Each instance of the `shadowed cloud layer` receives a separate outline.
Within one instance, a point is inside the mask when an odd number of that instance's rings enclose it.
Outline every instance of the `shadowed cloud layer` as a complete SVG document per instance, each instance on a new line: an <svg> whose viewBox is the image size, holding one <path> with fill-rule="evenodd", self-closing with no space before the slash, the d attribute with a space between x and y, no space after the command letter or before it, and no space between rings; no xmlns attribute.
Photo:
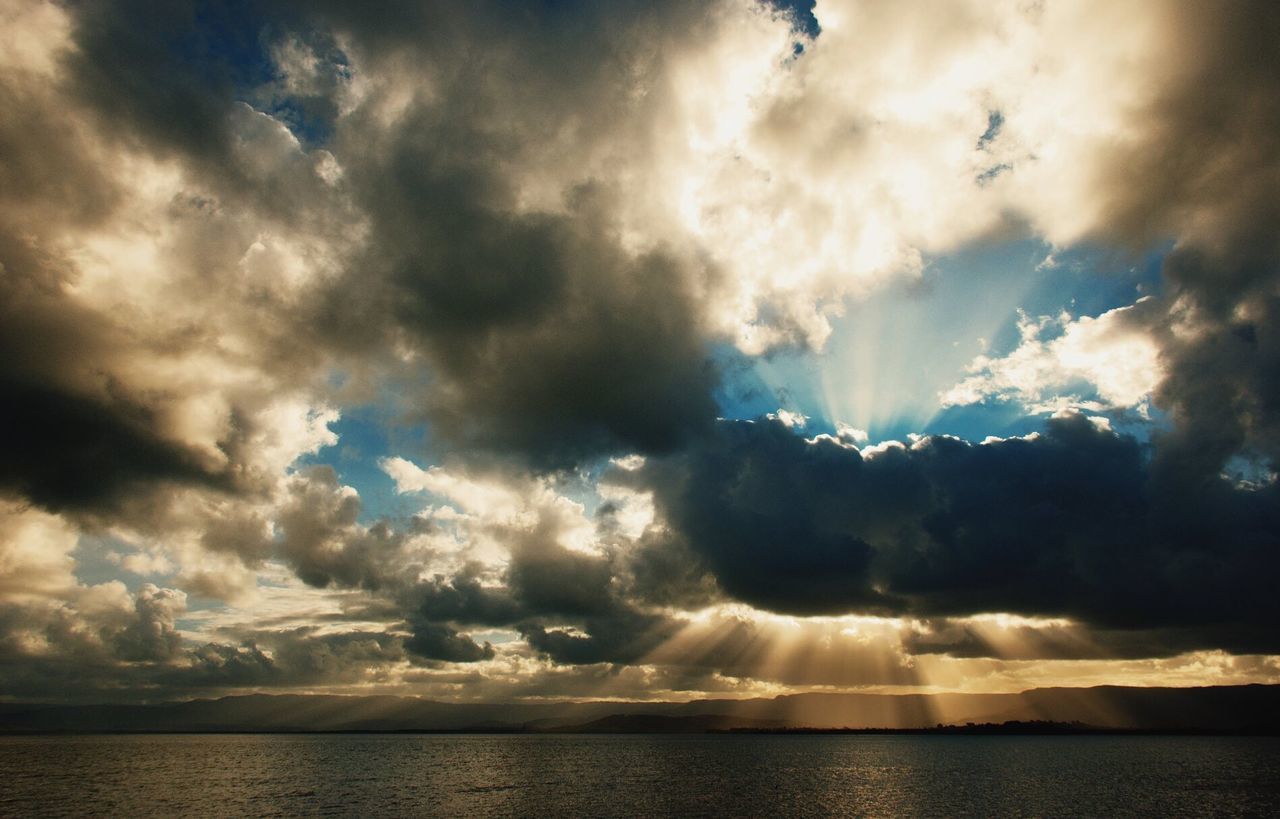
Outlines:
<svg viewBox="0 0 1280 819"><path fill-rule="evenodd" d="M1274 485L1242 488L1221 477L1177 498L1161 494L1181 487L1160 481L1141 445L1075 413L1050 419L1043 435L973 444L948 437L928 437L860 452L829 437L806 441L777 421L727 423L688 452L645 468L641 476L679 540L690 547L729 595L762 608L794 614L843 613L932 616L963 616L998 611L1045 617L1066 617L1101 628L1214 627L1196 634L1204 645L1274 653L1280 610L1266 588L1280 567L1280 519Z"/></svg>

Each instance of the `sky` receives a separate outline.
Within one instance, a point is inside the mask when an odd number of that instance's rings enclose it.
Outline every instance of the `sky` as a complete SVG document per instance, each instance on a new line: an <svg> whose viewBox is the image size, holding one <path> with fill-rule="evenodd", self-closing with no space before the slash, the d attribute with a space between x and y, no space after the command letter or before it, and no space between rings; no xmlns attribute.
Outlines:
<svg viewBox="0 0 1280 819"><path fill-rule="evenodd" d="M251 692L396 693L459 701L751 697L803 691L1016 691L1043 685L1280 683L1280 8L1269 2L742 0L455 2L0 0L0 561L0 700L164 701Z"/></svg>

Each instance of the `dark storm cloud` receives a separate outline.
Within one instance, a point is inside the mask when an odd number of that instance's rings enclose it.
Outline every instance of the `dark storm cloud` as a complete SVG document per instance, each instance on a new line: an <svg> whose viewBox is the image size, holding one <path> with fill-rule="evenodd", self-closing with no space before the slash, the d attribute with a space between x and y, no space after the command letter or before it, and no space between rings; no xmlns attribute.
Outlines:
<svg viewBox="0 0 1280 819"><path fill-rule="evenodd" d="M512 548L512 561L505 578L514 598L520 601L528 615L515 625L530 646L562 664L634 663L671 636L675 629L674 621L666 615L650 613L638 608L615 578L621 567L608 555L590 555L574 552L557 543L553 527L542 526L517 539ZM558 623L573 624L572 630L547 626Z"/></svg>
<svg viewBox="0 0 1280 819"><path fill-rule="evenodd" d="M1103 234L1135 243L1171 234L1179 241L1164 263L1169 325L1156 327L1167 377L1157 390L1157 403L1170 412L1177 425L1161 442L1156 464L1163 480L1176 483L1212 482L1230 457L1243 451L1274 463L1280 454L1280 347L1276 335L1278 313L1275 294L1280 272L1280 95L1276 92L1280 55L1274 45L1280 34L1280 9L1274 3L1241 1L1207 5L1173 5L1167 70L1174 79L1140 116L1139 139L1111 150L1100 192L1106 207Z"/></svg>
<svg viewBox="0 0 1280 819"><path fill-rule="evenodd" d="M604 93L619 90L619 48L639 33L657 28L690 38L710 14L690 4L667 2L546 3L534 0L523 2L386 2L373 7L340 2L178 0L158 9L137 0L92 0L72 8L74 51L68 56L69 83L78 98L102 113L101 124L129 140L140 140L164 152L191 159L207 171L223 175L236 169L231 113L238 101L248 101L290 123L305 138L342 144L342 135L331 133L338 123L337 97L350 65L335 36L373 63L405 55L448 85L442 103L459 117L457 133L492 138L506 131L509 148L520 148L519 141L546 139L569 115L607 124L611 112L582 105L581 95L596 103ZM280 88L281 69L273 50L292 40L320 58L304 87ZM505 126L514 120L506 106L520 103L527 113L544 108L546 117L519 123L542 128L521 136ZM474 156L472 146L453 142L454 156ZM237 175L237 185L257 184L246 175Z"/></svg>
<svg viewBox="0 0 1280 819"><path fill-rule="evenodd" d="M1218 239L1217 250L1240 259L1254 242L1274 243L1274 237L1256 229L1274 215L1276 204L1270 195L1277 183L1276 147L1280 140L1275 128L1280 111L1274 88L1280 61L1273 44L1280 33L1280 9L1264 0L1232 0L1210 6L1172 3L1162 28L1169 41L1168 62L1161 67L1168 79L1135 121L1141 129L1133 143L1114 146L1106 156L1112 161L1102 167L1101 193L1108 212L1102 228L1114 237L1158 239L1171 229L1195 234L1200 241ZM1209 275L1203 284L1225 293L1236 291L1254 277L1246 267L1229 276ZM1198 275L1190 271L1172 277L1185 282ZM1197 225L1187 217L1205 218L1207 224Z"/></svg>
<svg viewBox="0 0 1280 819"><path fill-rule="evenodd" d="M658 248L638 255L623 250L610 217L612 194L588 184L570 193L564 213L518 209L510 172L556 144L557 135L571 128L577 142L546 161L569 163L611 133L643 145L643 129L620 130L652 107L641 99L664 82L663 47L694 37L710 13L681 4L586 4L571 11L556 4L401 4L360 11L346 4L295 8L288 4L178 4L153 14L128 1L77 7L72 67L76 91L111 127L185 159L221 194L261 203L279 219L316 206L286 175L264 177L238 153L237 101L271 93L275 76L270 50L290 38L321 49L321 64L342 69L346 57L333 49L335 33L369 65L409 58L432 83L392 126L381 127L371 104L323 126L345 172L344 189L372 228L367 249L349 260L349 272L329 292L312 294L316 307L305 333L336 351L380 358L393 344L406 342L426 359L431 383L415 400L440 433L468 446L526 455L539 465L561 467L583 457L618 449L669 450L715 417L715 375L705 344L697 293L712 273L703 265ZM305 103L315 109L327 92L331 110L339 86L322 84Z"/></svg>
<svg viewBox="0 0 1280 819"><path fill-rule="evenodd" d="M412 636L363 630L321 633L312 626L283 631L252 631L242 634L238 642L210 643L190 651L182 662L170 671L169 683L188 687L224 684L217 680L221 675L239 675L245 678L244 684L280 686L355 682L372 675L379 680L386 677L389 666L406 661L419 666L435 666L441 662L467 663L494 658L495 652L490 643L478 644L468 636L443 626L422 624Z"/></svg>
<svg viewBox="0 0 1280 819"><path fill-rule="evenodd" d="M146 151L149 155L178 161L189 178L206 188L210 204L252 209L262 225L274 225L293 230L323 222L323 231L336 232L353 219L314 173L313 160L299 151L291 162L278 155L294 146L281 144L282 134L271 132L278 122L287 123L304 147L313 145L333 127L340 79L346 72L345 57L332 41L331 33L285 2L181 0L157 8L134 0L98 0L73 7L73 47L65 56L65 102L89 113L99 135L118 145ZM305 87L283 90L273 49L292 42L320 57ZM218 279L207 264L201 272L207 280Z"/></svg>
<svg viewBox="0 0 1280 819"><path fill-rule="evenodd" d="M1129 629L1186 628L1202 646L1276 649L1276 641L1257 639L1280 621L1280 607L1266 588L1280 569L1280 516L1276 485L1248 489L1222 479L1179 497L1161 497L1142 446L1075 415L1051 419L1043 436L977 445L944 437L927 438L910 448L891 448L867 457L825 438L809 443L776 421L720 423L715 434L683 453L645 467L643 478L654 491L660 512L728 595L765 609L800 614L848 612L956 616L996 611L1073 618L1091 626Z"/></svg>
<svg viewBox="0 0 1280 819"><path fill-rule="evenodd" d="M527 453L538 465L560 467L583 457L624 448L650 451L671 449L713 419L716 377L706 349L697 292L713 274L704 266L659 249L636 255L623 249L612 216L616 192L591 182L567 192L564 212L520 212L514 187L502 172L560 129L587 116L597 120L619 105L616 88L628 85L624 67L610 61L580 66L579 76L562 76L565 65L527 62L542 49L502 31L490 48L493 59L532 87L520 90L453 66L436 98L415 107L371 155L349 166L350 185L372 221L374 237L348 279L333 292L333 306L324 317L343 344L394 327L433 364L433 379L422 399L425 412L443 435L470 446ZM633 111L615 110L617 120L635 116Z"/></svg>
<svg viewBox="0 0 1280 819"><path fill-rule="evenodd" d="M164 440L149 427L150 412L126 400L106 401L42 385L0 379L0 427L5 431L0 438L0 486L53 510L109 507L126 494L159 481L227 487L229 481L179 444Z"/></svg>
<svg viewBox="0 0 1280 819"><path fill-rule="evenodd" d="M268 51L273 36L280 36L296 19L282 3L185 1L167 3L160 7L134 0L99 0L74 7L73 38L77 49L68 58L69 79L77 97L100 112L102 124L128 139L141 139L164 152L195 160L205 168L222 174L236 167L232 160L233 131L230 115L233 104L272 78L274 71Z"/></svg>
<svg viewBox="0 0 1280 819"><path fill-rule="evenodd" d="M1037 622L1032 625L995 625L940 619L925 622L923 627L906 631L902 637L902 648L908 655L941 654L958 658L990 658L1004 660L1102 660L1168 658L1208 647L1223 648L1241 654L1266 654L1276 650L1272 625L1245 623L1233 628L1226 639L1220 626L1137 629L1090 628L1076 623Z"/></svg>
<svg viewBox="0 0 1280 819"><path fill-rule="evenodd" d="M1176 426L1159 440L1157 464L1162 481L1190 487L1202 482L1212 483L1234 455L1259 459L1264 467L1274 472L1280 464L1280 298L1261 294L1242 299L1229 315L1217 316L1199 313L1192 332L1182 337L1170 333L1162 352L1168 373L1155 394L1160 405L1168 409ZM1273 271L1270 287L1280 281L1280 252L1267 260ZM1187 264L1186 254L1182 254L1169 262L1170 266ZM1169 514L1176 516L1180 510L1171 507Z"/></svg>
<svg viewBox="0 0 1280 819"><path fill-rule="evenodd" d="M522 625L519 630L529 645L558 663L570 664L619 663L629 664L637 662L673 636L679 628L670 618L629 609L620 609L605 617L585 617L580 630L548 629L536 623Z"/></svg>
<svg viewBox="0 0 1280 819"><path fill-rule="evenodd" d="M56 258L18 235L19 226L0 224L9 235L0 235L0 401L0 490L26 497L50 509L107 508L138 487L159 481L227 487L231 478L184 445L167 437L157 427L154 408L109 375L116 355L128 343L117 328L97 314L78 307L62 294L72 282Z"/></svg>
<svg viewBox="0 0 1280 819"><path fill-rule="evenodd" d="M164 153L189 159L203 170L219 174L236 170L231 114L238 101L272 102L280 106L271 112L303 130L325 134L335 125L338 87L347 59L331 36L338 32L375 59L387 52L414 48L445 64L464 67L465 58L483 44L485 30L494 41L510 33L511 23L500 8L482 4L443 2L379 4L377 8L325 2L177 0L157 9L136 0L95 0L72 8L74 52L68 56L69 84L78 98L101 113L101 124L126 140L140 141ZM271 51L291 38L320 55L324 76L313 79L306 93L279 94L280 69ZM255 180L239 174L232 182L242 186L254 186ZM525 21L536 19L536 2L526 8Z"/></svg>
<svg viewBox="0 0 1280 819"><path fill-rule="evenodd" d="M491 659L496 655L491 643L478 644L467 635L460 634L444 625L433 623L420 623L415 625L413 634L405 643L405 649L423 658L448 662L472 662Z"/></svg>
<svg viewBox="0 0 1280 819"><path fill-rule="evenodd" d="M712 571L727 594L765 608L810 614L847 610L891 611L897 605L874 588L869 568L876 551L866 538L897 535L898 521L908 517L928 498L929 486L902 454L890 452L872 480L860 457L832 443L809 446L780 423L764 421L759 424L721 422L714 433L671 459L653 462L642 471L644 481L653 491L664 518L688 547Z"/></svg>
<svg viewBox="0 0 1280 819"><path fill-rule="evenodd" d="M292 681L328 682L359 678L368 668L376 668L405 659L403 640L399 636L367 631L354 631L316 635L311 629L304 628L293 631L261 636L272 650L274 664L283 671L283 676Z"/></svg>
<svg viewBox="0 0 1280 819"><path fill-rule="evenodd" d="M109 320L74 303L65 292L77 282L72 264L61 255L53 228L91 229L108 216L119 200L119 191L97 162L99 157L74 118L66 115L50 80L14 71L0 79L0 106L8 112L0 124L0 491L20 495L53 509L108 505L139 484L160 480L216 484L225 480L180 443L168 440L155 429L153 409L110 376L113 361L128 341Z"/></svg>
<svg viewBox="0 0 1280 819"><path fill-rule="evenodd" d="M422 179L421 160L406 161L405 168L382 168L375 174L382 229L388 232L374 246L393 249L394 258L373 258L368 264L387 269L386 309L373 312L395 321L430 356L435 378L423 398L424 409L441 433L461 443L502 451L526 452L537 464L559 467L589 455L621 449L668 450L710 423L716 412L712 392L717 379L700 335L699 320L682 264L659 252L633 259L619 248L614 229L599 214L610 206L596 191L581 191L573 215L514 216L474 202L475 191L458 189L458 180ZM366 294L371 283L362 275L349 285ZM334 295L345 304L360 303L341 289ZM431 141L409 150L426 150Z"/></svg>
<svg viewBox="0 0 1280 819"><path fill-rule="evenodd" d="M524 608L507 587L485 587L480 582L481 567L477 564L469 564L451 578L437 577L424 584L419 590L421 599L419 614L429 621L450 621L487 626L502 626L517 622L524 616Z"/></svg>
<svg viewBox="0 0 1280 819"><path fill-rule="evenodd" d="M470 562L451 577L439 576L420 581L424 552L410 558L406 543L414 534L429 531L429 525L416 519L398 529L385 519L366 526L360 523L360 497L341 486L332 467L314 467L296 474L290 481L289 498L275 518L280 532L274 543L275 553L287 562L304 582L317 587L357 588L385 596L407 614L408 637L403 647L414 656L432 661L473 662L494 658L494 648L458 631L463 626L516 628L530 635L530 645L564 663L630 661L670 632L668 618L642 613L618 591L612 559L568 550L558 540L560 519L548 511L532 529L499 527L499 534L512 557L499 585L481 585L482 566ZM252 537L237 544L248 559L262 550ZM569 622L582 629L572 635L560 628Z"/></svg>

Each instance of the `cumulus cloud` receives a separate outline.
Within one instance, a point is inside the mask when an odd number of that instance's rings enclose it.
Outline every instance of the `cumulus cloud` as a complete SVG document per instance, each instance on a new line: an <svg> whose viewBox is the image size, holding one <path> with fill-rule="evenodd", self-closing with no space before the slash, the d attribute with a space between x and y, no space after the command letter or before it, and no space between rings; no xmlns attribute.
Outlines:
<svg viewBox="0 0 1280 819"><path fill-rule="evenodd" d="M404 563L412 557L406 554L406 532L393 530L384 520L365 527L358 519L361 508L359 496L352 488L340 485L331 467L316 467L293 476L289 483L289 498L276 515L275 522L280 534L277 551L294 569L300 579L313 586L323 587L330 584L377 589L407 570Z"/></svg>
<svg viewBox="0 0 1280 819"><path fill-rule="evenodd" d="M276 366L293 358L279 313L265 307L285 301L243 277L237 263L254 244L274 241L256 212L229 213L205 184L189 171L102 134L96 117L70 94L72 70L59 59L83 54L49 34L82 31L87 21L67 18L71 11L23 3L14 25L42 26L25 48L43 51L6 75L2 91L15 115L6 122L5 196L0 204L0 308L4 314L3 418L6 440L0 487L51 509L92 512L114 509L137 495L168 486L196 486L218 491L253 491L274 480L274 472L319 441L313 422L325 410L307 391L306 374ZM248 125L231 110L221 127L259 147L279 137L243 132ZM301 153L271 159L272 170Z"/></svg>
<svg viewBox="0 0 1280 819"><path fill-rule="evenodd" d="M971 404L987 400L1016 400L1031 412L1055 411L1071 405L1099 409L1121 409L1139 407L1148 401L1162 375L1158 359L1159 349L1150 328L1151 316L1145 300L1130 307L1117 308L1095 317L1043 316L1034 319L1024 314L1018 320L1020 344L1006 355L995 357L979 356L966 368L972 374L938 396L942 407Z"/></svg>
<svg viewBox="0 0 1280 819"><path fill-rule="evenodd" d="M181 645L181 640L175 629L175 618L186 608L186 594L178 590L157 588L154 584L144 584L135 597L135 607L137 619L124 628L115 638L115 653L123 660L167 660L179 652Z"/></svg>
<svg viewBox="0 0 1280 819"><path fill-rule="evenodd" d="M525 483L519 515L499 507L459 522L471 539L485 532L500 544L496 561L469 560L450 574L440 572L411 592L418 603L415 632L437 633L440 623L509 628L521 634L532 648L560 662L577 664L633 662L662 642L674 628L671 617L634 598L628 581L632 550L628 539L602 537L612 527L591 525L580 506L538 483ZM438 470L434 478L440 484L444 476ZM449 484L468 483L454 478ZM507 492L521 487L518 481Z"/></svg>
<svg viewBox="0 0 1280 819"><path fill-rule="evenodd" d="M160 667L182 656L182 642L175 623L186 607L187 595L181 590L143 583L132 595L119 580L87 585L74 575L77 533L57 516L7 504L0 508L0 656L0 666L5 672L7 693L42 697L42 685L56 693L65 689L73 695L89 693L101 682L133 677L131 666Z"/></svg>
<svg viewBox="0 0 1280 819"><path fill-rule="evenodd" d="M434 623L423 623L415 627L412 637L406 642L405 647L410 651L425 658L453 662L473 662L494 657L494 650L491 644L487 642L480 646L468 636L459 634L445 626Z"/></svg>

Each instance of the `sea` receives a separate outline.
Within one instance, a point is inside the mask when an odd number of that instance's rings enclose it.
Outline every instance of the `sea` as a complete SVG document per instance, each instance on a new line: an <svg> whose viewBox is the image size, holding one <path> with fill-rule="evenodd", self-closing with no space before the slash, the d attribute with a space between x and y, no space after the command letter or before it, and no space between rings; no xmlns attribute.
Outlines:
<svg viewBox="0 0 1280 819"><path fill-rule="evenodd" d="M1280 737L1088 736L772 735L226 735L0 736L0 814L7 816L519 816L523 817L786 816L1280 816Z"/></svg>

